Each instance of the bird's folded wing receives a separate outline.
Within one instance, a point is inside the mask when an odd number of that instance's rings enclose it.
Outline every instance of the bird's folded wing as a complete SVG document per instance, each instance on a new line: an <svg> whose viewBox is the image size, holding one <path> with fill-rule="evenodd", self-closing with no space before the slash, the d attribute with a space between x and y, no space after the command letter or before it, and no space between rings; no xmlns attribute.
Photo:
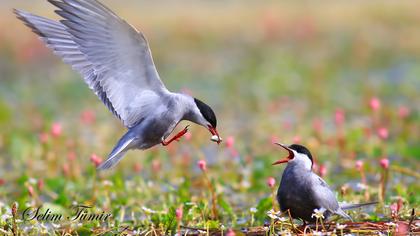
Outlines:
<svg viewBox="0 0 420 236"><path fill-rule="evenodd" d="M125 126L131 127L148 115L158 106L162 103L162 97L169 93L160 79L155 67L147 41L143 35L96 0L50 0L48 1L59 8L56 13L65 19L57 22L20 11L16 11L17 16L21 19L39 35L49 47L67 63L71 65L76 70L81 73L88 85L114 114L121 119Z"/></svg>
<svg viewBox="0 0 420 236"><path fill-rule="evenodd" d="M323 180L318 176L314 174L312 180L315 183L312 183L313 188L312 186L313 195L320 207L324 208L329 211L335 213L339 208L338 202L337 201L335 195L324 180Z"/></svg>

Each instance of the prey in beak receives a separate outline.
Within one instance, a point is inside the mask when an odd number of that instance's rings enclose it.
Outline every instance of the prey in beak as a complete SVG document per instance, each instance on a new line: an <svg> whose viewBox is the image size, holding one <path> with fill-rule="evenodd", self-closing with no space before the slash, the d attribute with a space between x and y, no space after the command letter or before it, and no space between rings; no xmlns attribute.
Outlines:
<svg viewBox="0 0 420 236"><path fill-rule="evenodd" d="M279 160L271 164L273 165L277 165L279 164L286 163L294 158L294 154L292 149L291 149L287 146L283 144L279 143L274 143L280 146L286 150L288 151L289 155L284 159Z"/></svg>
<svg viewBox="0 0 420 236"><path fill-rule="evenodd" d="M209 125L208 128L208 129L213 136L211 137L211 141L217 142L217 144L220 144L222 142L222 138L219 135L216 129L216 128L213 127Z"/></svg>

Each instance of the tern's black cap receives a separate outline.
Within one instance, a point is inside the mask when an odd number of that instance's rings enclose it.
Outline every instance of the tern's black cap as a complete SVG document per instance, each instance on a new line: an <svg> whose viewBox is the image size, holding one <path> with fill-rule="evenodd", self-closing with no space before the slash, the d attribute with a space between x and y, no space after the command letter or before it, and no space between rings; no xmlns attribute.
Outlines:
<svg viewBox="0 0 420 236"><path fill-rule="evenodd" d="M194 98L194 100L201 113L206 120L210 123L213 128L216 128L217 124L217 120L215 114L212 109L208 105L196 98Z"/></svg>
<svg viewBox="0 0 420 236"><path fill-rule="evenodd" d="M305 147L301 145L297 144L293 144L289 146L289 148L294 150L299 153L306 154L313 164L313 159L311 154L309 150Z"/></svg>

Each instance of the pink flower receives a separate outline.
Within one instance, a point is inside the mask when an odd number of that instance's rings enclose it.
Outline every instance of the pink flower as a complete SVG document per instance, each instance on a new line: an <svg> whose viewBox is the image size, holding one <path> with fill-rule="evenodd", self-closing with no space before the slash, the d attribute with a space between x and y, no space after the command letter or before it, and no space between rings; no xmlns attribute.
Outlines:
<svg viewBox="0 0 420 236"><path fill-rule="evenodd" d="M51 131L52 136L57 137L59 137L61 135L62 131L62 127L60 123L56 122L52 124Z"/></svg>
<svg viewBox="0 0 420 236"><path fill-rule="evenodd" d="M44 186L44 182L43 179L39 179L37 182L37 186L39 190L42 190Z"/></svg>
<svg viewBox="0 0 420 236"><path fill-rule="evenodd" d="M370 99L369 105L372 110L375 111L379 110L381 106L381 103L379 99L375 97L374 97Z"/></svg>
<svg viewBox="0 0 420 236"><path fill-rule="evenodd" d="M395 202L390 205L391 214L397 214L399 212L399 208L397 203Z"/></svg>
<svg viewBox="0 0 420 236"><path fill-rule="evenodd" d="M312 124L313 128L317 133L321 133L323 128L323 124L321 119L317 118L315 119L314 119Z"/></svg>
<svg viewBox="0 0 420 236"><path fill-rule="evenodd" d="M273 135L272 135L270 139L270 143L272 144L278 142L278 140L279 140L277 136Z"/></svg>
<svg viewBox="0 0 420 236"><path fill-rule="evenodd" d="M387 158L383 158L380 160L380 164L383 169L388 169L389 167L389 160Z"/></svg>
<svg viewBox="0 0 420 236"><path fill-rule="evenodd" d="M380 127L382 128L378 128L377 133L377 134L380 138L384 140L388 138L389 134L388 129L384 127Z"/></svg>
<svg viewBox="0 0 420 236"><path fill-rule="evenodd" d="M191 140L192 136L191 132L186 132L188 133L185 133L183 137L186 138L184 139L188 141Z"/></svg>
<svg viewBox="0 0 420 236"><path fill-rule="evenodd" d="M158 159L154 159L152 162L152 170L157 173L158 172L161 170L161 163Z"/></svg>
<svg viewBox="0 0 420 236"><path fill-rule="evenodd" d="M226 232L226 236L235 236L236 234L232 229L228 229L227 234Z"/></svg>
<svg viewBox="0 0 420 236"><path fill-rule="evenodd" d="M274 186L276 181L275 182L275 178L271 177L268 177L267 180L267 185L271 188L275 187Z"/></svg>
<svg viewBox="0 0 420 236"><path fill-rule="evenodd" d="M1 186L5 184L5 180L0 178L0 186Z"/></svg>
<svg viewBox="0 0 420 236"><path fill-rule="evenodd" d="M207 169L206 165L206 161L204 160L199 160L197 164L198 164L198 166L202 171L206 171Z"/></svg>
<svg viewBox="0 0 420 236"><path fill-rule="evenodd" d="M239 152L234 148L231 148L230 151L230 155L233 157L238 157L239 156Z"/></svg>
<svg viewBox="0 0 420 236"><path fill-rule="evenodd" d="M227 148L232 148L234 144L235 140L233 136L228 136L226 139L225 143Z"/></svg>
<svg viewBox="0 0 420 236"><path fill-rule="evenodd" d="M49 138L49 134L45 132L43 132L39 134L39 139L42 144L43 144L47 143Z"/></svg>
<svg viewBox="0 0 420 236"><path fill-rule="evenodd" d="M32 186L33 185L28 185L27 189L29 194L31 197L34 196L34 190Z"/></svg>
<svg viewBox="0 0 420 236"><path fill-rule="evenodd" d="M321 164L319 168L319 171L320 177L324 177L327 173L327 169L325 165Z"/></svg>
<svg viewBox="0 0 420 236"><path fill-rule="evenodd" d="M140 172L142 168L141 164L136 162L134 166L133 167L134 171L137 173L139 173Z"/></svg>
<svg viewBox="0 0 420 236"><path fill-rule="evenodd" d="M317 163L315 162L313 162L312 168L313 172L318 172L319 167Z"/></svg>
<svg viewBox="0 0 420 236"><path fill-rule="evenodd" d="M101 158L95 154L92 154L90 158L91 162L97 167L102 163L102 158Z"/></svg>
<svg viewBox="0 0 420 236"><path fill-rule="evenodd" d="M175 212L176 218L178 221L181 221L183 217L183 210L182 206L181 206L177 208Z"/></svg>
<svg viewBox="0 0 420 236"><path fill-rule="evenodd" d="M335 112L335 123L338 125L342 125L344 123L345 119L345 112L341 109L337 109Z"/></svg>
<svg viewBox="0 0 420 236"><path fill-rule="evenodd" d="M67 159L70 161L74 161L76 158L76 153L73 151L69 151L67 155Z"/></svg>
<svg viewBox="0 0 420 236"><path fill-rule="evenodd" d="M407 118L410 114L411 113L408 107L404 106L400 106L398 112L398 116L402 119L403 119Z"/></svg>
<svg viewBox="0 0 420 236"><path fill-rule="evenodd" d="M70 174L70 168L68 163L64 163L62 167L62 169L64 173L65 176L69 176Z"/></svg>
<svg viewBox="0 0 420 236"><path fill-rule="evenodd" d="M357 171L361 171L363 167L364 162L361 160L357 160L355 164L355 167Z"/></svg>
<svg viewBox="0 0 420 236"><path fill-rule="evenodd" d="M301 142L301 140L300 136L296 136L294 137L293 138L293 143L297 144Z"/></svg>
<svg viewBox="0 0 420 236"><path fill-rule="evenodd" d="M90 124L94 123L96 119L95 114L92 110L87 110L83 111L80 117L82 123L86 124Z"/></svg>

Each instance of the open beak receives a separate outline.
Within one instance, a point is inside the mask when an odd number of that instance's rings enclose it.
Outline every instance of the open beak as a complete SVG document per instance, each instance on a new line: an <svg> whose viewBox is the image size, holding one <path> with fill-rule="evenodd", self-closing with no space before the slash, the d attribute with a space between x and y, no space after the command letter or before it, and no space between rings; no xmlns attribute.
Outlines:
<svg viewBox="0 0 420 236"><path fill-rule="evenodd" d="M214 141L217 142L217 144L220 144L222 140L217 131L216 128L213 127L209 125L208 128L208 129L213 136L217 136L218 139Z"/></svg>
<svg viewBox="0 0 420 236"><path fill-rule="evenodd" d="M277 165L279 164L286 163L290 160L293 159L294 155L292 150L290 148L283 144L279 143L274 143L280 146L286 150L288 151L289 155L284 159L279 160L271 164L273 165Z"/></svg>

